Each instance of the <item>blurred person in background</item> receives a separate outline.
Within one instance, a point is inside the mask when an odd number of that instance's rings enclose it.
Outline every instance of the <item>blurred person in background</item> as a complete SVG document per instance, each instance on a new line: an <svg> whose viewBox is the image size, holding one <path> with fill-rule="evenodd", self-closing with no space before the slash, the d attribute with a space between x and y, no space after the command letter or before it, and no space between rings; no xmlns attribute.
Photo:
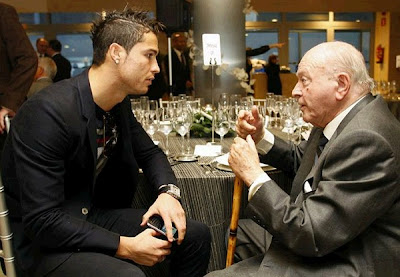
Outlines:
<svg viewBox="0 0 400 277"><path fill-rule="evenodd" d="M193 84L191 78L191 69L190 65L191 63L190 58L188 54L187 47L187 39L185 33L182 32L172 33L171 44L172 48L171 52L172 60L172 87L173 95L185 94L190 95L193 88ZM164 59L164 64L165 79L167 84L169 85L169 70L168 55L166 55Z"/></svg>
<svg viewBox="0 0 400 277"><path fill-rule="evenodd" d="M5 120L6 115L13 117L24 101L34 78L37 67L38 59L26 33L19 21L18 15L14 7L8 5L0 2L0 135L0 153L3 147L5 139L4 133L6 129Z"/></svg>
<svg viewBox="0 0 400 277"><path fill-rule="evenodd" d="M259 55L263 54L267 52L271 49L273 48L277 48L280 49L286 43L276 43L274 44L266 45L256 48L253 49L249 47L246 48L246 71L248 75L248 76L250 80L250 75L252 68L252 63L250 59L250 57Z"/></svg>
<svg viewBox="0 0 400 277"><path fill-rule="evenodd" d="M62 46L61 42L58 40L54 39L49 41L49 45L47 49L46 50L46 54L53 59L56 64L57 68L57 72L53 80L53 82L57 82L62 80L65 79L69 79L71 76L71 64L68 59L67 59L61 54Z"/></svg>
<svg viewBox="0 0 400 277"><path fill-rule="evenodd" d="M280 78L280 66L278 63L278 56L273 54L269 56L268 61L264 68L267 76L268 77L267 82L267 86L268 92L272 92L276 95L282 95L282 84Z"/></svg>
<svg viewBox="0 0 400 277"><path fill-rule="evenodd" d="M44 38L38 38L36 42L36 52L38 57L43 57L47 56L46 51L49 45L48 41Z"/></svg>
<svg viewBox="0 0 400 277"><path fill-rule="evenodd" d="M57 67L55 63L51 58L47 57L41 57L43 58L38 58L38 66L37 71L34 78L34 81L31 86L28 92L27 96L28 98L39 91L52 84L53 84L53 79L56 74L57 70Z"/></svg>

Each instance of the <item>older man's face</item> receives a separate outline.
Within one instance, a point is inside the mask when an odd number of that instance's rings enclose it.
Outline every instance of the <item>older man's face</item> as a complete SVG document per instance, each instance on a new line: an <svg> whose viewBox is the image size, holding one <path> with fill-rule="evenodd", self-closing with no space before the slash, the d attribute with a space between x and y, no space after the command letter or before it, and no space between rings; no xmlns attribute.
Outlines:
<svg viewBox="0 0 400 277"><path fill-rule="evenodd" d="M47 49L49 45L47 41L48 40L42 39L38 41L36 45L37 48L37 52L41 54L45 54Z"/></svg>
<svg viewBox="0 0 400 277"><path fill-rule="evenodd" d="M292 92L293 97L297 98L305 121L319 127L324 127L337 115L337 102L335 97L335 93L338 86L338 83L329 69L331 65L327 62L320 66L316 66L312 63L314 58L311 52L309 55L305 55L300 64L297 73L298 81Z"/></svg>

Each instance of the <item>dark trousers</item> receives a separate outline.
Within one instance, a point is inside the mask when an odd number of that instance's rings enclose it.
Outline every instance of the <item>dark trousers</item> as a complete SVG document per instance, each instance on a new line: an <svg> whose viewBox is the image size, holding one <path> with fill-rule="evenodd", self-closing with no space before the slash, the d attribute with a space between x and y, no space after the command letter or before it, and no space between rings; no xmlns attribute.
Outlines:
<svg viewBox="0 0 400 277"><path fill-rule="evenodd" d="M210 258L211 240L211 236L208 227L202 223L187 219L187 229L185 238L182 244L178 246L174 243L171 254L164 263L169 263L170 273L171 276L205 276ZM77 276L82 277L89 276L103 277L116 276L120 277L131 276L146 276L137 264L131 261L122 260L114 257L99 253L85 252L78 252L72 254L67 260L47 275L45 276L54 277ZM100 209L91 209L87 219L88 221L124 236L135 236L146 228L141 226L140 223L145 210L129 209L110 210ZM46 260L42 260L38 267L46 267ZM167 273L161 276L167 276Z"/></svg>

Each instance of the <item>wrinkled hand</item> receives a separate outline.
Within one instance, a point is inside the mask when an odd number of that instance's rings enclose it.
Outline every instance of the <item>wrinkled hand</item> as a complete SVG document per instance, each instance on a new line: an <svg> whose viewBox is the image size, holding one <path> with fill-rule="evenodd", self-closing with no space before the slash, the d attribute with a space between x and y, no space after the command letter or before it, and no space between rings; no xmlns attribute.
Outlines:
<svg viewBox="0 0 400 277"><path fill-rule="evenodd" d="M120 243L117 251L116 256L125 259L129 259L135 262L135 263L147 266L152 266L160 262L164 261L166 256L170 254L171 252L172 243L168 241L162 240L155 236L160 235L154 230L150 229L146 229L135 237L130 237L120 236Z"/></svg>
<svg viewBox="0 0 400 277"><path fill-rule="evenodd" d="M233 144L231 145L229 157L228 161L235 175L242 179L245 184L249 187L254 181L257 177L264 173L261 167L258 155L255 144L253 140L249 134L245 140L239 137L235 138Z"/></svg>
<svg viewBox="0 0 400 277"><path fill-rule="evenodd" d="M257 106L253 106L251 111L240 110L238 118L236 125L236 132L238 136L245 140L248 135L251 135L256 144L264 137L265 130L264 129L264 120L262 116L258 112Z"/></svg>
<svg viewBox="0 0 400 277"><path fill-rule="evenodd" d="M7 108L3 107L1 107L0 112L0 134L3 134L6 130L5 120L5 116L8 115L11 117L15 116L15 112Z"/></svg>
<svg viewBox="0 0 400 277"><path fill-rule="evenodd" d="M167 232L167 237L169 242L173 242L172 227L172 222L174 223L176 228L178 232L178 245L181 244L185 236L186 230L186 220L185 213L179 201L174 198L170 195L166 193L161 193L153 204L149 209L143 216L141 226L144 226L152 215L156 214L160 215L163 219Z"/></svg>

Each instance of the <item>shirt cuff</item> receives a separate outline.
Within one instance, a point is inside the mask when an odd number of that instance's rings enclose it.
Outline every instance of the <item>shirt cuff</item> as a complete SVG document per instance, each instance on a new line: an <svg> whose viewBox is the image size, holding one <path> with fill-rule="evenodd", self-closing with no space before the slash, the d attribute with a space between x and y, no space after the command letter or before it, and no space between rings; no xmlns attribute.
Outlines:
<svg viewBox="0 0 400 277"><path fill-rule="evenodd" d="M272 180L271 179L268 175L267 173L262 173L264 174L259 175L254 182L250 185L248 195L248 201L252 200L251 199L261 186L268 181Z"/></svg>
<svg viewBox="0 0 400 277"><path fill-rule="evenodd" d="M257 143L256 148L259 154L264 155L265 155L271 150L274 145L274 135L270 132L267 130L265 130L265 133L263 138Z"/></svg>

